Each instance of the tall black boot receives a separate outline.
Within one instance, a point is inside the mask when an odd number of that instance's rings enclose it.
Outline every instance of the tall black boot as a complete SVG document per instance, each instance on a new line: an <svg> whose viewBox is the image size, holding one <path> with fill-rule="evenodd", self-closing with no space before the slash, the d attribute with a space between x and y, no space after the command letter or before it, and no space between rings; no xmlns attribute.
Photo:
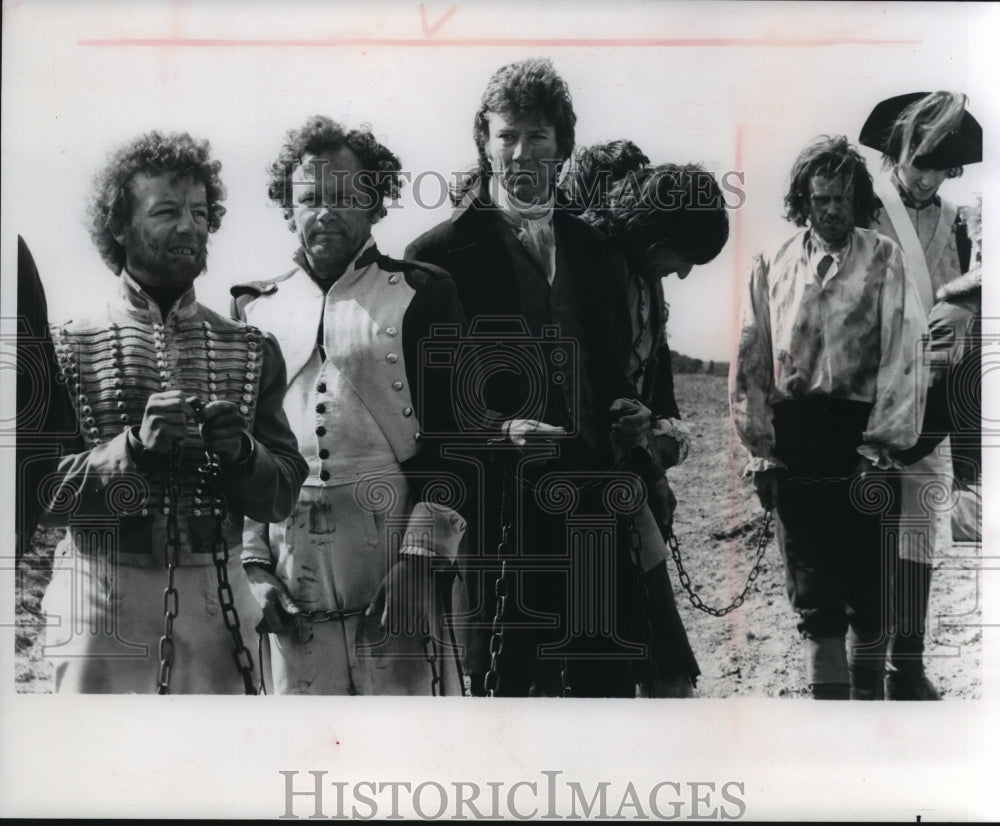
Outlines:
<svg viewBox="0 0 1000 826"><path fill-rule="evenodd" d="M898 559L894 587L894 609L895 631L890 646L885 687L886 697L891 700L940 700L940 694L926 676L923 659L932 567L927 564Z"/></svg>

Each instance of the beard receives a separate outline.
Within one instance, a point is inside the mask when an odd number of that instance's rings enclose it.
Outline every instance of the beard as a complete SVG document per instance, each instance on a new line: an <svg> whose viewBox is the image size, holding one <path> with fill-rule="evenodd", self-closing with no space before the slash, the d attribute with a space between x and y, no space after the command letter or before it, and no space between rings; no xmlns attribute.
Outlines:
<svg viewBox="0 0 1000 826"><path fill-rule="evenodd" d="M167 245L152 244L135 229L131 228L127 231L125 244L127 265L131 275L141 281L144 285L159 289L186 289L205 270L207 262L207 244L194 242L185 245L195 250L195 254L190 258L171 255Z"/></svg>

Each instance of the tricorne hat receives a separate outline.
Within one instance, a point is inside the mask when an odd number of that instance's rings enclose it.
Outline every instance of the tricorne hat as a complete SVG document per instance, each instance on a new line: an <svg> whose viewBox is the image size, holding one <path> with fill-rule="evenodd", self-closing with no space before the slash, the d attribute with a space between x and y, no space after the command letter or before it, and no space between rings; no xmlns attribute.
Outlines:
<svg viewBox="0 0 1000 826"><path fill-rule="evenodd" d="M916 119L912 142L919 143L924 134L922 121L929 123L935 115L927 100L933 94L928 92L917 92L895 96L882 101L876 105L866 120L859 137L860 144L878 150L898 163L903 153L902 136L907 120ZM912 159L913 165L919 168L944 170L982 161L982 128L978 121L964 108L956 125L945 133L930 150ZM943 100L948 93L938 94L938 100Z"/></svg>

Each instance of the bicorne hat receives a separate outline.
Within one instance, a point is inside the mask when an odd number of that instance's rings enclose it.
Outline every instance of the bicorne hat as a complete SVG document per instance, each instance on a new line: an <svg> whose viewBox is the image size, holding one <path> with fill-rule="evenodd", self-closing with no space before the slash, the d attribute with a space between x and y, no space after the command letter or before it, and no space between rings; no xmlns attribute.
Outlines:
<svg viewBox="0 0 1000 826"><path fill-rule="evenodd" d="M914 115L910 108L933 93L918 92L899 95L882 101L875 106L861 130L859 140L861 144L877 150L898 162L902 153L900 129L893 130L894 125L903 118ZM976 119L967 111L963 111L957 127L947 132L930 151L916 157L912 162L917 168L934 169L948 169L982 161L982 128ZM919 126L914 135L914 140L919 141L922 136Z"/></svg>

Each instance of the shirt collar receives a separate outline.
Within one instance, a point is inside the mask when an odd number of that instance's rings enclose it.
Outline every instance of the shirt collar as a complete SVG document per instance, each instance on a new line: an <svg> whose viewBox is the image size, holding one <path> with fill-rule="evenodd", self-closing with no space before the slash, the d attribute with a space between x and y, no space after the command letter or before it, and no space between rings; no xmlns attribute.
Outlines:
<svg viewBox="0 0 1000 826"><path fill-rule="evenodd" d="M141 284L124 269L120 275L119 293L122 299L136 316L150 323L165 323L171 316L175 316L179 319L189 318L196 313L197 305L193 286L184 292L173 304L168 313L167 318L163 318L159 303L145 291Z"/></svg>
<svg viewBox="0 0 1000 826"><path fill-rule="evenodd" d="M346 275L365 268L376 261L379 254L373 236L369 235L367 239L347 265L343 273L336 279L331 280L319 278L310 264L303 248L299 247L293 255L293 261L310 276L312 280L325 290L333 283L337 283Z"/></svg>
<svg viewBox="0 0 1000 826"><path fill-rule="evenodd" d="M894 187L899 195L900 199L907 208L913 209L919 211L931 206L940 206L941 202L940 196L936 194L929 201L919 204L915 201L906 189L895 173L893 173L891 180Z"/></svg>
<svg viewBox="0 0 1000 826"><path fill-rule="evenodd" d="M810 272L815 276L818 276L819 262L828 255L832 256L834 264L829 270L824 281L840 270L843 262L850 252L853 244L854 230L851 230L848 234L846 243L836 250L828 250L824 247L820 238L813 233L811 229L806 233L805 246L806 254Z"/></svg>

